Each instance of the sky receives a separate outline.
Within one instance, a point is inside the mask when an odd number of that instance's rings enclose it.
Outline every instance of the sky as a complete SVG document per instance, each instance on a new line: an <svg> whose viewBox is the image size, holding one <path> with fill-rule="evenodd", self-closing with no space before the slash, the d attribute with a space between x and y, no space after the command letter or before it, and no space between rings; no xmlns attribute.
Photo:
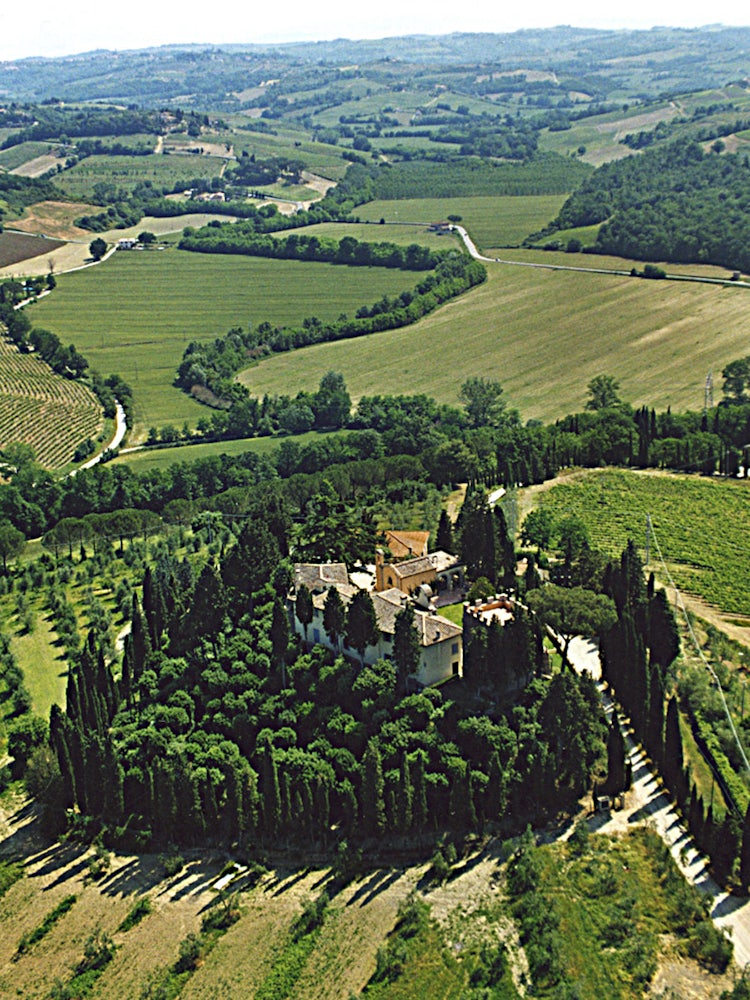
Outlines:
<svg viewBox="0 0 750 1000"><path fill-rule="evenodd" d="M684 0L629 0L616 6L602 4L601 0L567 0L562 4L548 0L536 0L528 5L487 1L465 6L440 0L375 0L371 4L338 0L287 0L277 9L246 0L214 7L191 0L130 0L126 3L88 0L38 0L30 7L12 0L4 0L0 33L0 60L75 54L98 48L123 50L173 43L259 43L338 38L376 38L417 33L435 35L458 31L502 32L564 24L597 28L648 28L658 25L693 27L705 24L713 11L696 2L687 5ZM724 25L749 25L750 17L747 0L725 0L716 11Z"/></svg>

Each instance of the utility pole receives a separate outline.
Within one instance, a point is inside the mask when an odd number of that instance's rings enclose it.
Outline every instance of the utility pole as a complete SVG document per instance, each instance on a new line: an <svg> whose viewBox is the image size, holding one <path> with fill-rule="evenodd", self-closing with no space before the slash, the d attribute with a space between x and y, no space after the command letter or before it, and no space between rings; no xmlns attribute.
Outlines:
<svg viewBox="0 0 750 1000"><path fill-rule="evenodd" d="M707 413L708 409L713 407L714 403L713 398L713 380L712 371L709 372L706 378L704 390L704 414Z"/></svg>

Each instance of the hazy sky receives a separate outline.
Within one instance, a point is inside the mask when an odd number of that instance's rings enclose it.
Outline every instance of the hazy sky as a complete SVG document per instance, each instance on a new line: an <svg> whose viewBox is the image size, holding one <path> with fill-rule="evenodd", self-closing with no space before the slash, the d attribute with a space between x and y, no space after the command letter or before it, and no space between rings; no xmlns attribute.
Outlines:
<svg viewBox="0 0 750 1000"><path fill-rule="evenodd" d="M375 38L414 33L439 34L455 31L505 31L562 24L602 28L649 28L655 24L694 27L710 21L712 12L724 25L750 24L747 0L727 0L711 10L699 3L685 4L684 0L627 0L616 8L595 0L567 0L563 3L539 0L529 5L486 1L464 7L441 0L375 0L370 4L337 0L289 0L275 8L245 0L214 5L187 0L183 3L161 0L130 0L126 3L103 0L39 0L28 7L17 0L5 0L0 21L0 61L36 55L60 55L84 52L95 48L126 49L185 42L224 43L272 42L332 38Z"/></svg>

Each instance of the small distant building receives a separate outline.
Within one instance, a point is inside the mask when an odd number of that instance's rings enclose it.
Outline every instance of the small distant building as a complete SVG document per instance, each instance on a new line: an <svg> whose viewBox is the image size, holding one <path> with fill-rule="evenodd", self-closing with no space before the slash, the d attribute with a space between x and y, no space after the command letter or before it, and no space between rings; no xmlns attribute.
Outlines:
<svg viewBox="0 0 750 1000"><path fill-rule="evenodd" d="M429 224L428 231L433 232L439 235L446 234L452 232L454 228L453 224L447 220L445 221L437 222Z"/></svg>
<svg viewBox="0 0 750 1000"><path fill-rule="evenodd" d="M427 609L415 607L415 627L420 637L421 655L415 678L418 687L429 686L463 674L463 643L462 630L459 626ZM296 616L295 601L296 589L303 583L311 590L313 601L313 620L307 628L307 642L320 645L339 653L338 645L327 635L323 621L325 601L329 587L336 587L344 605L348 605L359 589L350 583L344 564L326 564L299 564L294 567L295 591L289 596L289 607L294 630L300 637L305 638L305 628ZM366 648L363 662L371 664L380 659L392 659L396 616L409 601L409 597L397 588L371 594L379 633L377 644ZM359 661L359 653L347 647L343 641L342 652Z"/></svg>
<svg viewBox="0 0 750 1000"><path fill-rule="evenodd" d="M196 200L210 202L222 202L226 201L224 192L220 191L214 192L204 192L198 195Z"/></svg>
<svg viewBox="0 0 750 1000"><path fill-rule="evenodd" d="M139 244L138 238L123 238L118 240L117 245L117 250L131 250L136 248Z"/></svg>

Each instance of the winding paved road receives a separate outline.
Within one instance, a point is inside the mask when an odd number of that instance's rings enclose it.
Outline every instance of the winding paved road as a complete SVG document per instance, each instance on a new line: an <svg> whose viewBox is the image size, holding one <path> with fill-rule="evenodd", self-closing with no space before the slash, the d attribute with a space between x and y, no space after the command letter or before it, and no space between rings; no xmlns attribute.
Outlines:
<svg viewBox="0 0 750 1000"><path fill-rule="evenodd" d="M503 259L496 257L487 257L480 253L465 228L459 225L454 225L453 229L458 233L470 255L477 260L489 263L499 263L512 266L561 271L567 271L632 277L631 270L588 267ZM750 282L736 281L730 279L706 277L695 275L685 275L665 274L665 280L683 281L750 288Z"/></svg>

